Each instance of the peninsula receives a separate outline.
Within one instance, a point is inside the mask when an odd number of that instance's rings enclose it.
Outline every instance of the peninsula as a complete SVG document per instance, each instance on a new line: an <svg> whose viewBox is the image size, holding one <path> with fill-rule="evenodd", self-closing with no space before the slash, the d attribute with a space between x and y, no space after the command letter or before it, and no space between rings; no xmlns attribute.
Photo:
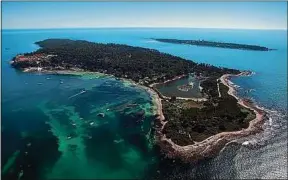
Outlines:
<svg viewBox="0 0 288 180"><path fill-rule="evenodd" d="M102 73L112 75L118 78L123 78L132 81L134 84L147 90L153 99L155 115L155 123L154 127L157 143L165 155L170 158L178 158L184 161L194 161L212 156L218 152L228 143L234 140L260 131L265 112L253 105L250 101L240 99L234 94L235 90L229 81L230 76L250 75L252 72L225 68L221 68L206 64L198 63L151 49L115 44L102 44L79 40L59 39L49 39L41 41L35 43L41 47L34 52L18 55L12 59L11 64L15 68L26 72L31 71L37 71L57 73L73 71L86 71ZM202 98L165 97L156 87L157 84L179 79L186 77L191 73L202 79L201 84Z"/></svg>
<svg viewBox="0 0 288 180"><path fill-rule="evenodd" d="M240 44L234 43L217 42L213 41L197 40L188 40L170 39L166 39L156 38L152 40L155 40L161 42L167 43L180 44L185 44L199 46L203 46L220 48L235 49L245 50L262 51L267 51L276 50L274 49L270 49L266 47L255 45Z"/></svg>

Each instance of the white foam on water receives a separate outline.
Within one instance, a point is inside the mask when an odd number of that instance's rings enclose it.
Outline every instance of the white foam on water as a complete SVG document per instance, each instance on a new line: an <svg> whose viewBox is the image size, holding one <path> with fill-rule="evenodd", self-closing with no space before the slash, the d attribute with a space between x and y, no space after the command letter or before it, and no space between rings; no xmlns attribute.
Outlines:
<svg viewBox="0 0 288 180"><path fill-rule="evenodd" d="M255 135L244 138L237 141L237 142L242 143L243 146L252 145L260 145L260 146L264 145L270 140L276 136L281 131L284 129L287 129L287 124L285 120L286 118L287 120L287 116L276 110L270 110L265 108L258 105L256 105L256 107L266 112L267 113L267 117L262 127L263 127L263 131Z"/></svg>
<svg viewBox="0 0 288 180"><path fill-rule="evenodd" d="M244 145L249 145L250 142L248 141L246 141L241 144L243 145L246 146Z"/></svg>
<svg viewBox="0 0 288 180"><path fill-rule="evenodd" d="M279 178L287 178L287 138L285 134L280 133L273 138L269 140L269 143L263 144L261 146L250 146L256 148L246 148L246 146L239 149L235 157L233 158L236 170L236 175L235 179L248 179L255 178L260 179L267 178L274 179L270 177ZM245 141L244 145L254 145L252 140L248 141L250 142ZM260 143L257 141L257 145Z"/></svg>
<svg viewBox="0 0 288 180"><path fill-rule="evenodd" d="M272 126L272 118L270 116L268 122L269 122L269 126Z"/></svg>

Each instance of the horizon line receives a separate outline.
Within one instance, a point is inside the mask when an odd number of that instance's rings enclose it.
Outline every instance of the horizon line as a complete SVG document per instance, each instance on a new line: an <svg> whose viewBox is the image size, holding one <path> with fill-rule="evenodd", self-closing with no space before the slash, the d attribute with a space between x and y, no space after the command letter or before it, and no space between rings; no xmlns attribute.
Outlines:
<svg viewBox="0 0 288 180"><path fill-rule="evenodd" d="M1 32L3 30L51 30L70 29L213 29L232 30L285 30L287 31L288 29L286 28L273 28L269 29L263 28L235 28L217 27L151 27L147 26L141 27L142 26L136 27L131 26L122 27L118 27L108 26L106 27L66 27L60 28L60 27L42 28L1 28Z"/></svg>

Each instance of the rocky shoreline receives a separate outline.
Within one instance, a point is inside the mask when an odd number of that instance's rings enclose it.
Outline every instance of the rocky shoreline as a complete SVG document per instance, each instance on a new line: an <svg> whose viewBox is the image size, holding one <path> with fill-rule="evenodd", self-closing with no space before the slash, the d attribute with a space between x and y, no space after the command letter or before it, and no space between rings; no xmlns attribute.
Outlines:
<svg viewBox="0 0 288 180"><path fill-rule="evenodd" d="M201 159L208 158L213 156L220 152L225 146L225 145L234 140L254 134L255 134L261 131L266 115L265 111L256 106L255 105L240 98L235 95L236 90L231 84L229 78L233 76L248 76L252 73L242 72L240 74L236 75L227 74L223 75L220 79L223 84L229 88L228 94L234 97L238 100L238 104L247 108L251 110L256 114L256 118L249 122L249 127L245 129L239 131L229 132L222 132L218 134L212 136L200 142L196 142L192 145L182 146L175 144L172 140L167 138L165 134L161 133L166 123L162 110L161 98L156 94L154 102L156 102L157 110L157 120L160 124L157 129L156 138L158 143L161 148L162 152L169 158L180 159L185 162L195 162Z"/></svg>

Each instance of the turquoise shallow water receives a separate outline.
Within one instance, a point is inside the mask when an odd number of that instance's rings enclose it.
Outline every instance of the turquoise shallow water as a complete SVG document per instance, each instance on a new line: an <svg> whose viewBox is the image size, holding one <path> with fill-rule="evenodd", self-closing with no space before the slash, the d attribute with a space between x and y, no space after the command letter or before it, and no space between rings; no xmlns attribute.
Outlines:
<svg viewBox="0 0 288 180"><path fill-rule="evenodd" d="M23 80L21 83L24 89L14 90L13 97L3 100L2 118L6 120L1 123L4 130L2 133L4 137L2 142L4 147L2 153L4 159L13 151L20 150L19 157L24 156L23 166L28 166L30 160L36 158L32 151L39 151L36 156L50 156L51 159L44 158L42 162L30 162L30 165L44 166L39 169L45 169L45 172L40 174L50 179L63 178L116 178L118 177L129 178L141 177L147 165L153 161L153 157L149 143L151 121L150 112L151 105L150 98L145 91L125 86L124 84L111 78L89 78L80 76L32 74L26 75L36 77L27 79L23 73ZM146 114L146 118L142 119L134 116L133 112L137 112L143 109ZM52 153L40 149L55 145ZM50 144L46 143L46 140L57 136ZM31 147L23 149L21 146L29 144L32 143ZM104 113L106 117L99 117L97 113ZM80 94L80 93L84 88L86 93ZM48 165L45 163L53 163L53 167ZM35 144L40 144L36 150ZM15 146L10 148L6 144ZM132 108L128 105L135 104ZM9 138L13 135L15 139ZM41 86L38 82L44 83Z"/></svg>
<svg viewBox="0 0 288 180"><path fill-rule="evenodd" d="M287 153L287 90L287 31L241 30L188 29L61 29L57 30L3 30L2 35L2 140L2 169L8 173L4 178L12 179L19 175L23 169L23 179L32 179L36 177L47 178L142 178L149 172L155 171L160 166L158 156L153 149L150 135L151 121L151 104L149 95L144 91L107 77L55 75L33 74L19 72L10 67L9 60L18 53L30 52L38 48L33 42L49 38L60 38L81 39L104 43L117 43L150 48L182 57L199 62L257 72L254 76L234 79L233 82L240 86L239 95L253 98L257 104L270 110L271 121L266 123L264 133L250 139L264 144L260 148L252 150L242 146L230 146L224 151L217 158L184 168L178 167L167 172L167 179L180 176L201 178L202 177L210 178L277 177L285 176ZM149 38L203 39L209 40L253 44L257 44L277 49L277 51L263 52L235 50L162 43L151 40ZM146 117L142 121L132 112L145 111ZM105 117L101 118L96 115L100 112L105 112ZM77 95L85 88L85 93ZM254 89L248 93L245 93L248 89ZM267 164L267 158L272 162Z"/></svg>

